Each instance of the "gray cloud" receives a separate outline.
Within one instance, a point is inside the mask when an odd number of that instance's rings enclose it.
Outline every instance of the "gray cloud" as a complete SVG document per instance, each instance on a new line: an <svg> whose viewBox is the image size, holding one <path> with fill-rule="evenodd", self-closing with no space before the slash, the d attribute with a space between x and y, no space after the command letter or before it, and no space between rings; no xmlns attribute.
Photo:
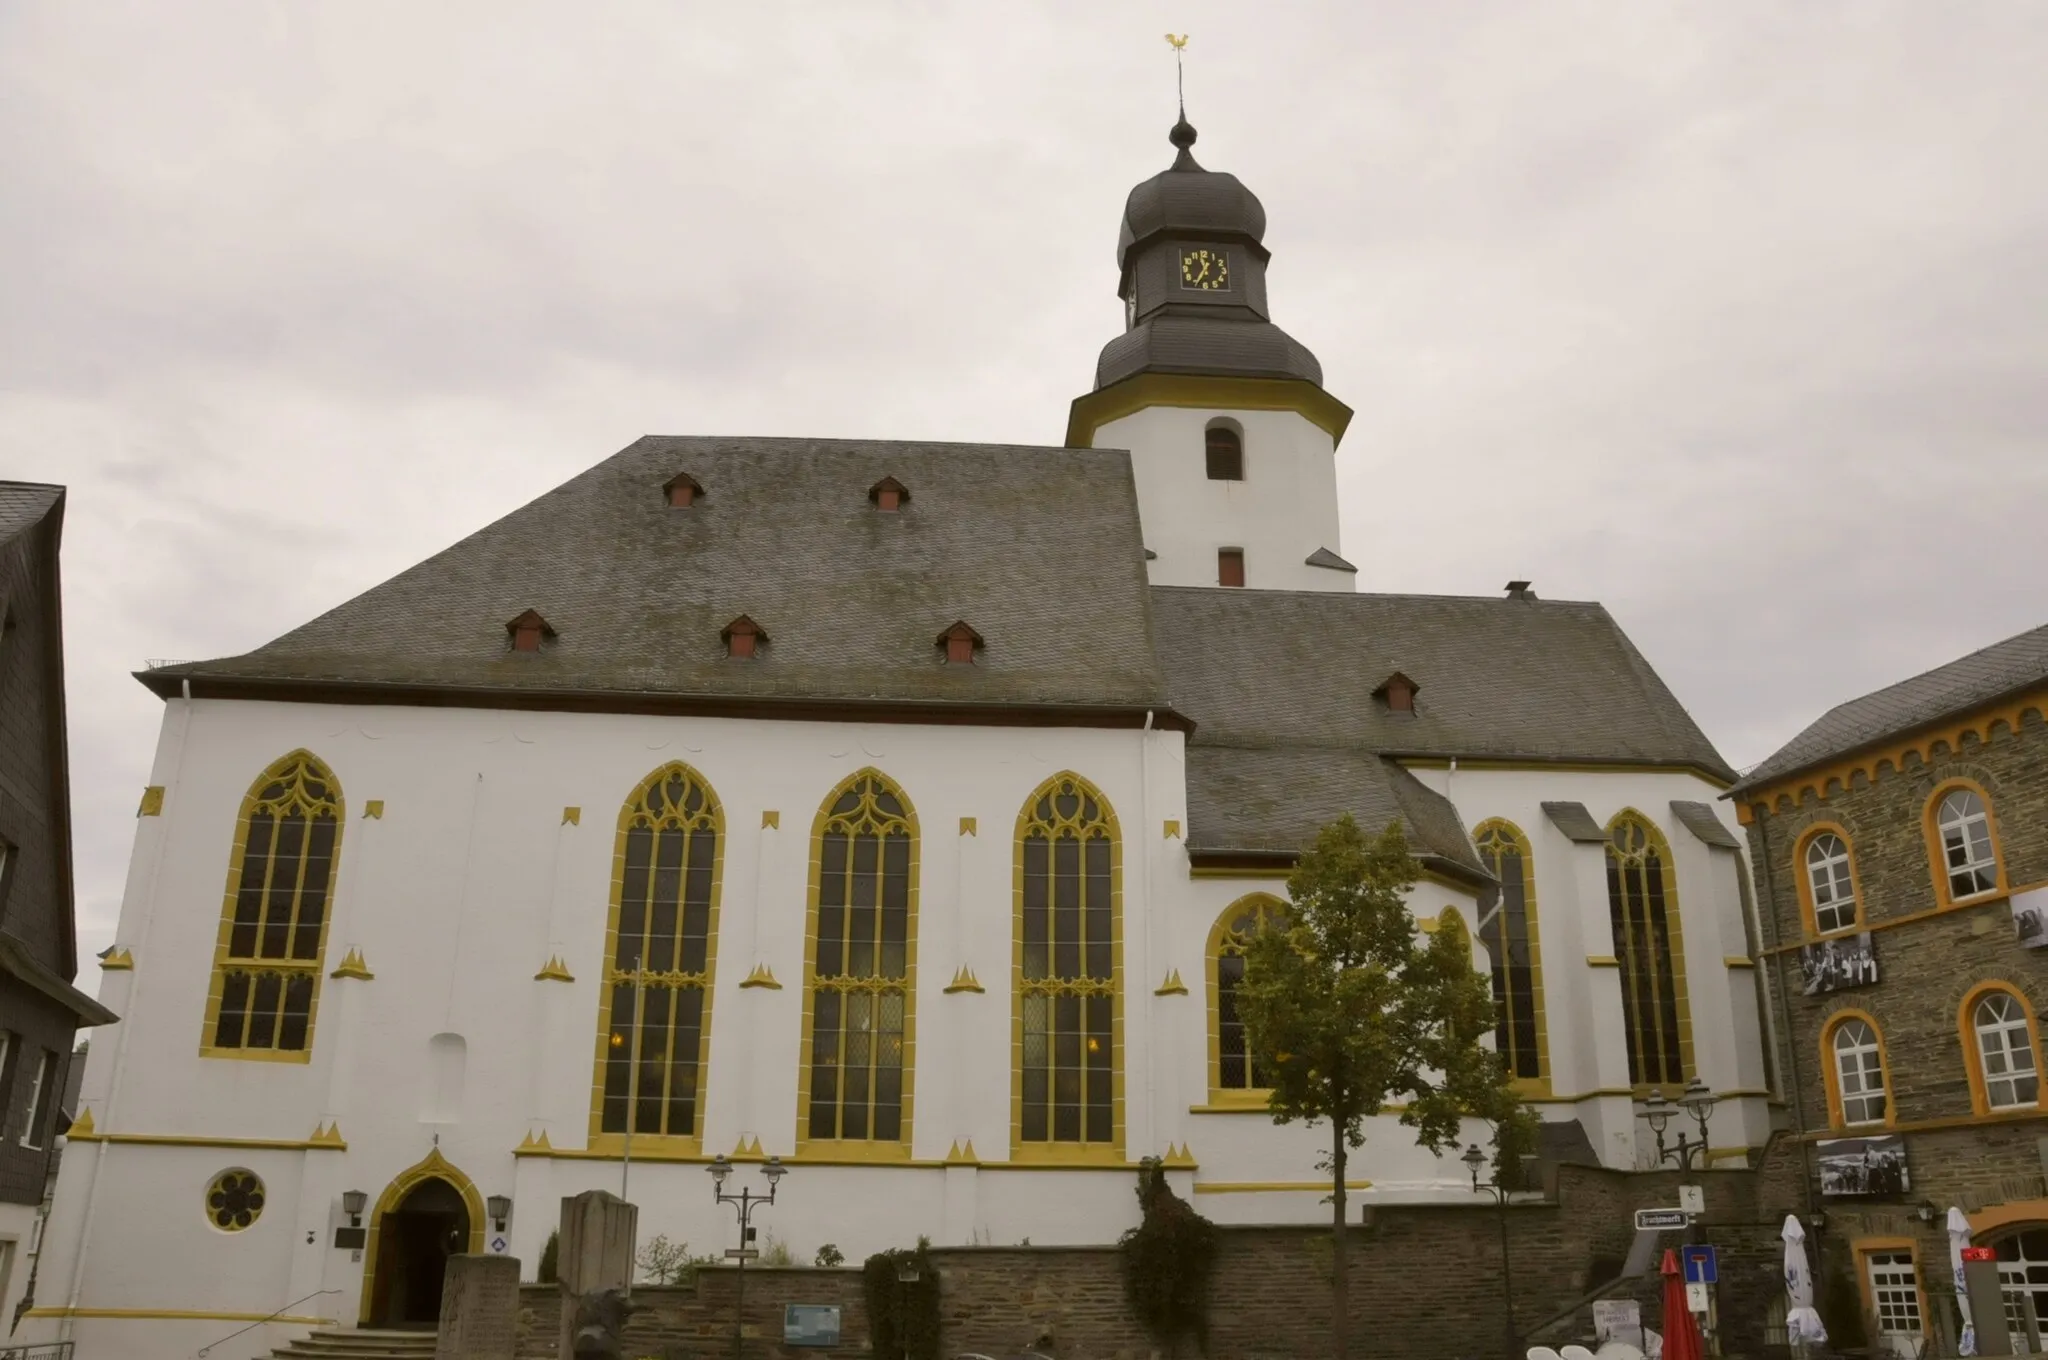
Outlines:
<svg viewBox="0 0 2048 1360"><path fill-rule="evenodd" d="M0 438L6 473L71 484L66 584L82 943L112 939L136 792L146 780L159 706L125 674L145 657L226 654L266 640L503 513L645 432L831 434L1053 442L1119 317L1112 250L1123 193L1167 162L1172 71L1161 32L1190 30L1189 97L1204 163L1239 173L1268 205L1276 316L1322 356L1331 388L1359 411L1340 456L1347 552L1370 589L1490 593L1520 575L1550 596L1604 599L1734 762L1754 762L1830 704L2039 622L2048 394L2048 12L2010 3L1655 6L1596 3L964 5L382 3L46 4L0 6Z"/></svg>

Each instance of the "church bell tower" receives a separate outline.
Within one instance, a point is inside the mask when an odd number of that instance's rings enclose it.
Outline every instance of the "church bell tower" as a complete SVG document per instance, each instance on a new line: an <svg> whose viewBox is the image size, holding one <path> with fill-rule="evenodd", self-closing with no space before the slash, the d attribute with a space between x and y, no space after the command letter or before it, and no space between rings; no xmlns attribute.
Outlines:
<svg viewBox="0 0 2048 1360"><path fill-rule="evenodd" d="M1117 253L1127 329L1102 348L1093 390L1072 403L1066 442L1071 446L1126 449L1130 451L1153 584L1350 591L1357 572L1339 554L1334 452L1352 412L1324 390L1316 356L1270 321L1267 299L1264 207L1233 175L1204 170L1191 155L1197 134L1182 116L1169 135L1177 154L1171 167L1134 187L1125 205Z"/></svg>

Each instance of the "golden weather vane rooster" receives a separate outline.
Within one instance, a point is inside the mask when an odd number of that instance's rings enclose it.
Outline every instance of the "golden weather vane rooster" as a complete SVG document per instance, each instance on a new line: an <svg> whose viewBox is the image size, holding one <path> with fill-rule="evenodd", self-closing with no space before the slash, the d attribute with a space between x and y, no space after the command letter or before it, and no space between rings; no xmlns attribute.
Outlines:
<svg viewBox="0 0 2048 1360"><path fill-rule="evenodd" d="M1184 122L1184 77L1182 59L1189 35L1185 34L1176 35L1169 32L1164 36L1175 52L1176 66L1177 99L1181 109L1181 116Z"/></svg>

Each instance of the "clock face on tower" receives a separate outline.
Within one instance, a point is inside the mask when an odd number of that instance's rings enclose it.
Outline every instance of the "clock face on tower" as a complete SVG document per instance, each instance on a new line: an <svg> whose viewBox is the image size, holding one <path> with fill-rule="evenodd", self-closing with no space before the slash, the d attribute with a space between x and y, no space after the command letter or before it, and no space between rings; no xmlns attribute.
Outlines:
<svg viewBox="0 0 2048 1360"><path fill-rule="evenodd" d="M1228 256L1224 249L1207 247L1188 247L1181 250L1181 280L1183 288L1205 291L1225 291L1229 290Z"/></svg>

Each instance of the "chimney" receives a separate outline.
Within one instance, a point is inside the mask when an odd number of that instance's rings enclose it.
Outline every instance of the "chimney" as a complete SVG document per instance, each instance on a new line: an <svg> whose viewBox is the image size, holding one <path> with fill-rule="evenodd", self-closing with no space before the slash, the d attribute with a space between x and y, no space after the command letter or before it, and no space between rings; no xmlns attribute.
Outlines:
<svg viewBox="0 0 2048 1360"><path fill-rule="evenodd" d="M1506 585L1505 590L1506 598L1514 600L1534 600L1538 598L1531 588L1532 583L1527 580L1511 580Z"/></svg>

